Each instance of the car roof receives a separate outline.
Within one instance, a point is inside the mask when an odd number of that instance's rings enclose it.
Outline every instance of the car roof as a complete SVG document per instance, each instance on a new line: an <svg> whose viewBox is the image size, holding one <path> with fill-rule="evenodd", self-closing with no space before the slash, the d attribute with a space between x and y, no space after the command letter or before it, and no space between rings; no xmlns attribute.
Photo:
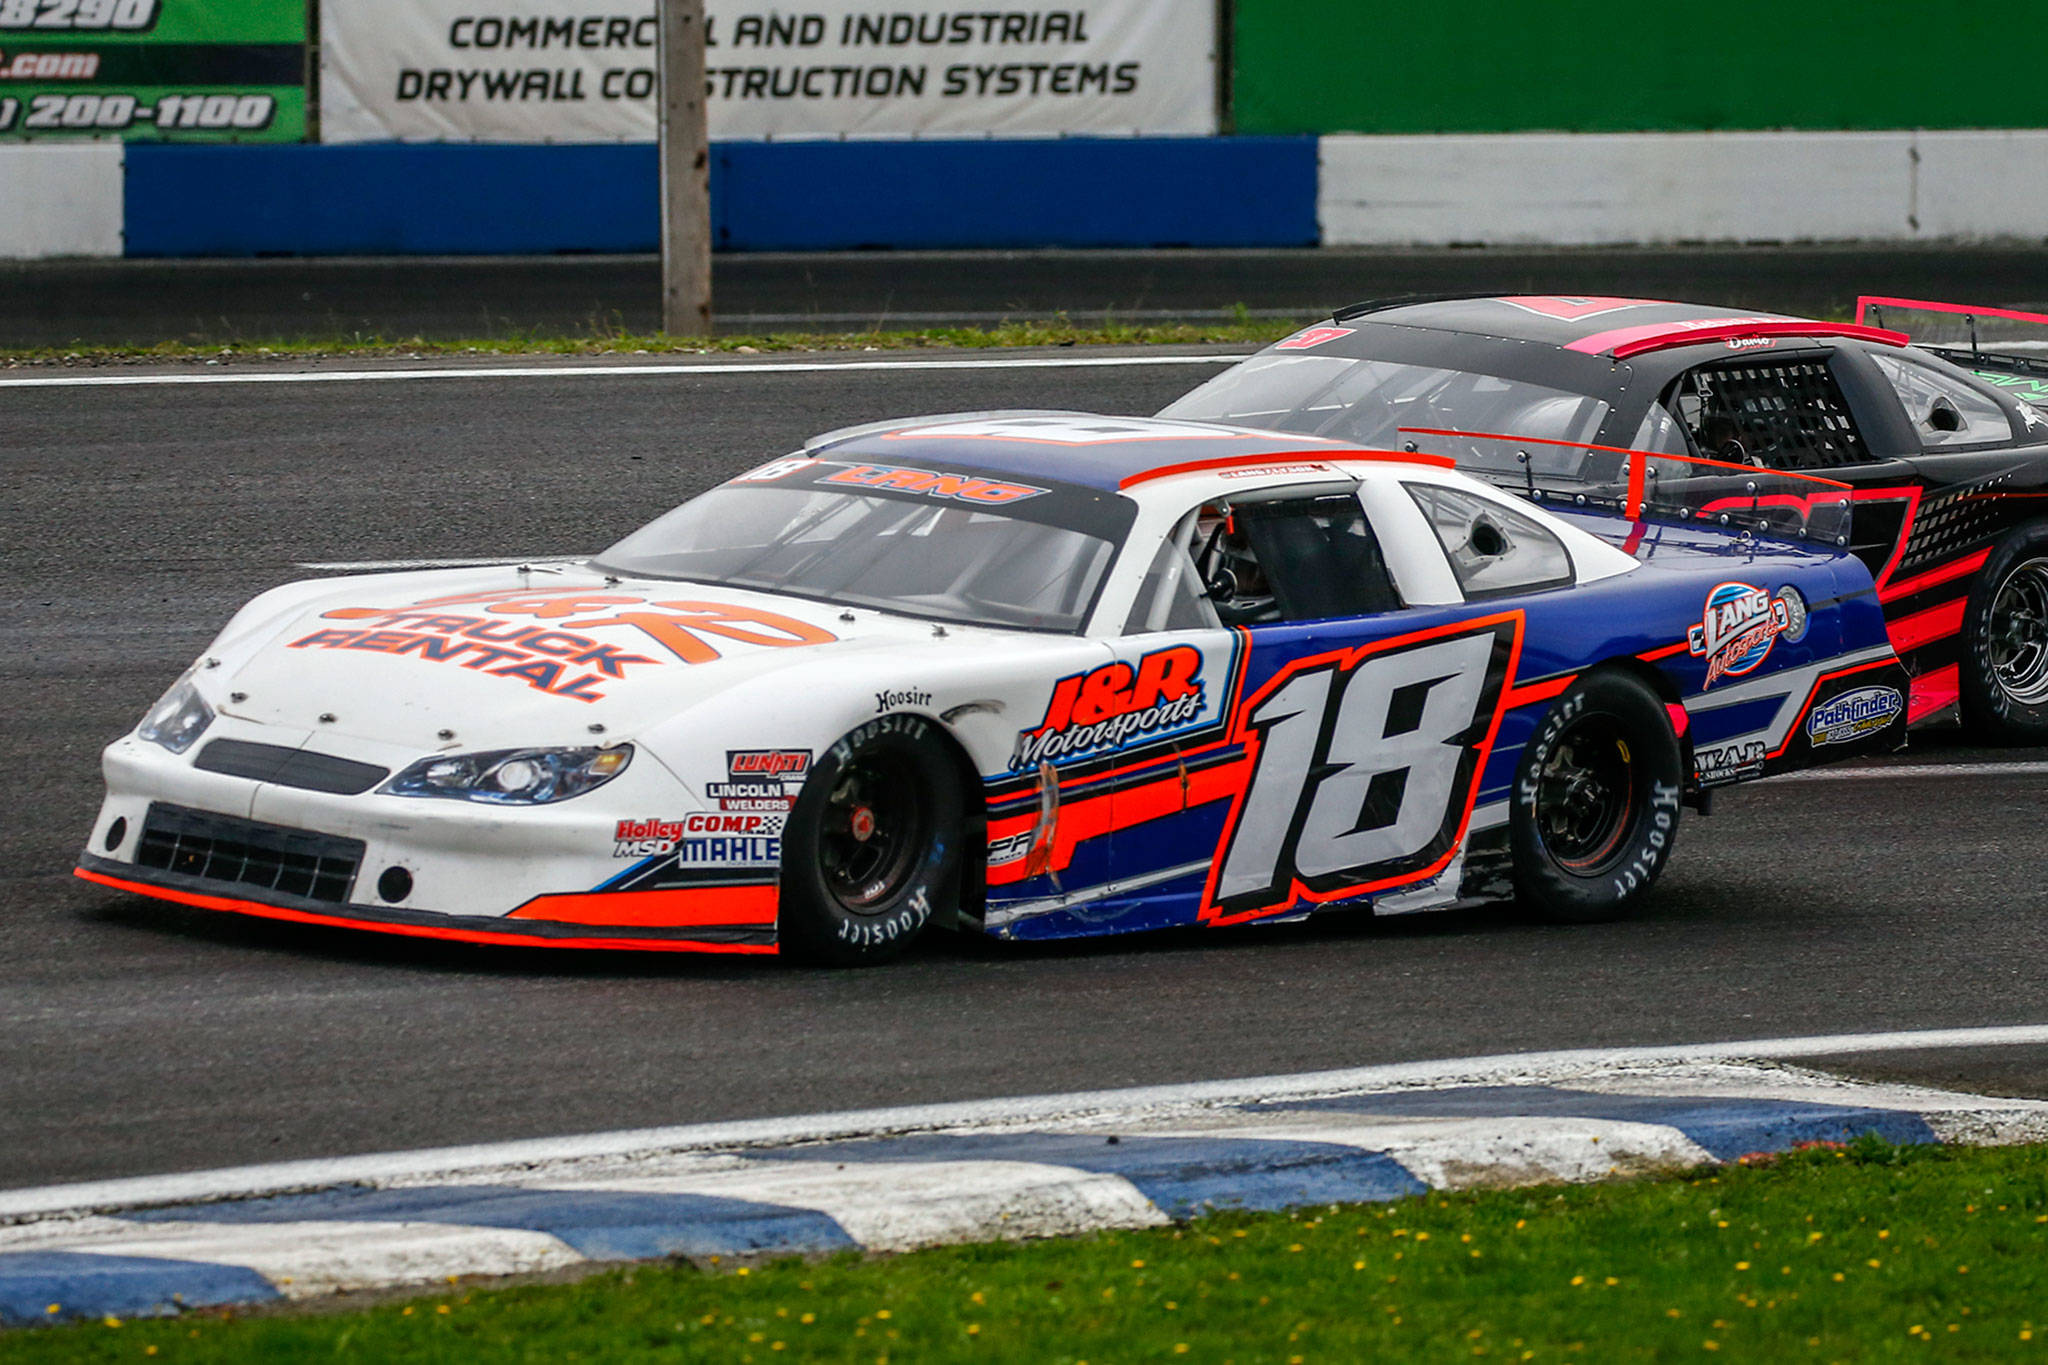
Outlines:
<svg viewBox="0 0 2048 1365"><path fill-rule="evenodd" d="M1114 491L1178 473L1299 460L1366 460L1435 468L1450 468L1450 460L1430 455L1375 451L1329 439L1209 423L1067 412L1033 411L957 414L867 425L812 440L806 452L814 457L884 466L903 465L929 471L955 467Z"/></svg>
<svg viewBox="0 0 2048 1365"><path fill-rule="evenodd" d="M1393 324L1543 343L1585 351L1593 350L1585 344L1605 333L1650 327L1677 330L1735 320L1810 321L1788 315L1672 301L1613 296L1568 296L1516 295L1403 301L1396 298L1337 311L1338 325Z"/></svg>

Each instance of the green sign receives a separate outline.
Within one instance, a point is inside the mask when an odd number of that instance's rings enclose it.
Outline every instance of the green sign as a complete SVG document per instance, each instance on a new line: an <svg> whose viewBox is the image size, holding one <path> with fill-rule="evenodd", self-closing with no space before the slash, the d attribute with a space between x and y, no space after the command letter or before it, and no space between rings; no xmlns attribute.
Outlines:
<svg viewBox="0 0 2048 1365"><path fill-rule="evenodd" d="M93 138L211 142L296 142L306 137L307 0L0 0L0 141Z"/></svg>

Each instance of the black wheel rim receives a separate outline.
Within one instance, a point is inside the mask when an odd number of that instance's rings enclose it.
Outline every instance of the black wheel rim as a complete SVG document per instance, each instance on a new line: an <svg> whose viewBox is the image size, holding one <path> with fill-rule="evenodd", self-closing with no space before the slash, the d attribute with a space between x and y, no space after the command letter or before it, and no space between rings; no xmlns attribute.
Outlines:
<svg viewBox="0 0 2048 1365"><path fill-rule="evenodd" d="M2016 566L2000 585L1991 604L1988 623L1990 663L1998 686L2015 702L2032 705L2048 697L2048 559L2035 558Z"/></svg>
<svg viewBox="0 0 2048 1365"><path fill-rule="evenodd" d="M818 845L819 872L826 889L841 906L855 914L869 914L888 909L914 876L929 840L930 810L914 773L903 763L883 754L859 756L838 775L822 815Z"/></svg>
<svg viewBox="0 0 2048 1365"><path fill-rule="evenodd" d="M1535 828L1547 852L1559 866L1577 875L1595 875L1619 860L1639 799L1639 770L1621 726L1610 716L1587 716L1572 723L1556 741L1536 777Z"/></svg>

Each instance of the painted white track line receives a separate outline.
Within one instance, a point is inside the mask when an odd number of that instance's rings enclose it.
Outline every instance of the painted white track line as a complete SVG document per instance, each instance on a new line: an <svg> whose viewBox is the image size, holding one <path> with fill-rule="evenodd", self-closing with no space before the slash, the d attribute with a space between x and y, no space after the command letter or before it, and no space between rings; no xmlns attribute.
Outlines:
<svg viewBox="0 0 2048 1365"><path fill-rule="evenodd" d="M1850 768L1826 768L1801 771L1764 780L1766 787L1786 782L1840 781L1875 778L1905 778L2026 776L2030 777L2048 775L2048 762L2036 761L2002 763L1914 764Z"/></svg>
<svg viewBox="0 0 2048 1365"><path fill-rule="evenodd" d="M0 1221L95 1210L263 1196L360 1182L371 1183L562 1162L899 1134L972 1125L1043 1123L1100 1113L1231 1105L1379 1088L1467 1082L1589 1065L1765 1060L1924 1049L2048 1044L2048 1024L1764 1039L1689 1045L1581 1049L1414 1062L1258 1078L903 1107L638 1130L292 1162L178 1174L0 1191Z"/></svg>
<svg viewBox="0 0 2048 1365"><path fill-rule="evenodd" d="M1078 357L1021 357L976 359L579 365L314 371L124 374L70 374L0 378L0 388L376 382L436 379L492 380L505 379L621 378L688 375L710 376L812 373L846 371L898 371L1109 368L1234 364L1250 352L1210 355Z"/></svg>

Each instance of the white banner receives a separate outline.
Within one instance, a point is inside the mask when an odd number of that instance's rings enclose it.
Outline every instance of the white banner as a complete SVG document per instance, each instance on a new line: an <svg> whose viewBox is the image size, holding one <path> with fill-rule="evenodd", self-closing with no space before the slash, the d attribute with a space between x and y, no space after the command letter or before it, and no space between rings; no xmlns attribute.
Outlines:
<svg viewBox="0 0 2048 1365"><path fill-rule="evenodd" d="M707 18L708 111L713 138L903 137L1212 134L1216 131L1215 0L1103 0L1075 9L966 10L904 0L885 10L853 0L813 0L802 9L758 8L739 0L710 0ZM321 10L321 140L598 142L654 140L657 45L653 0L334 0Z"/></svg>

